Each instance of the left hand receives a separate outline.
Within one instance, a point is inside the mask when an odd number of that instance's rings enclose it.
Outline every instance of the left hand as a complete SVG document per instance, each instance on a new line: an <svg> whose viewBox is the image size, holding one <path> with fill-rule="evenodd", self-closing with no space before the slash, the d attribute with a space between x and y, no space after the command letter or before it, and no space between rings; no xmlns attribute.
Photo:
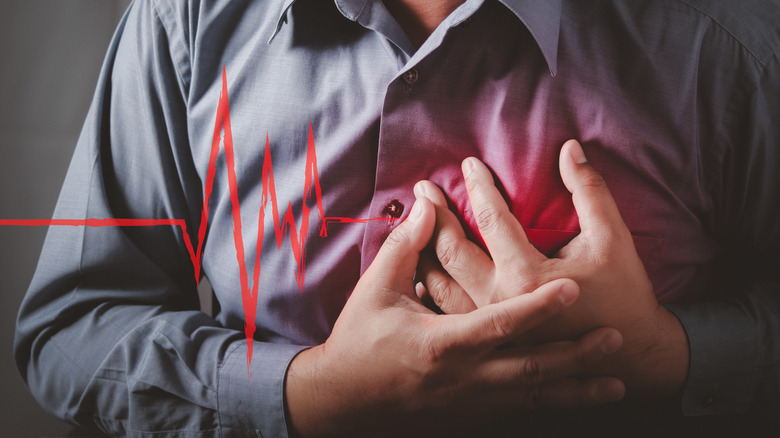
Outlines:
<svg viewBox="0 0 780 438"><path fill-rule="evenodd" d="M671 396L681 389L686 379L689 358L687 338L679 321L656 301L652 286L634 247L632 238L603 179L589 164L578 142L571 140L563 146L560 156L560 171L564 184L571 193L582 232L552 258L543 255L529 242L521 225L512 214L495 185L490 171L476 158L467 158L463 163L463 171L471 205L477 225L489 251L489 255L467 238L456 217L448 210L445 198L436 186L426 181L416 184L415 192L430 199L437 209L435 250L441 269L431 259L423 260L419 270L425 287L418 287L418 294L428 294L445 313L461 313L531 291L556 278L572 278L581 286L581 297L575 304L540 327L530 335L517 341L526 343L570 339L598 327L615 327L624 337L624 346L608 371L602 368L593 372L612 372L625 381L628 395L654 398Z"/></svg>

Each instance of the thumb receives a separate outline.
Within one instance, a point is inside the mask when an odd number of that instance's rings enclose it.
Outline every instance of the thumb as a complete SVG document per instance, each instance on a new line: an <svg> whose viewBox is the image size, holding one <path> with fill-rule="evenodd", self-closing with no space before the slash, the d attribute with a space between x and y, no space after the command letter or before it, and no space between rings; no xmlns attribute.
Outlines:
<svg viewBox="0 0 780 438"><path fill-rule="evenodd" d="M625 227L621 216L612 196L603 179L588 162L580 144L575 140L569 140L563 146L560 154L559 165L562 179L567 189L571 193L574 206L579 217L580 227L584 235L607 231L614 232Z"/></svg>
<svg viewBox="0 0 780 438"><path fill-rule="evenodd" d="M382 287L407 292L414 295L413 278L419 260L420 254L432 238L435 222L435 208L429 199L420 196L415 202L408 216L392 231L383 244L374 260L364 276L369 276L379 282Z"/></svg>

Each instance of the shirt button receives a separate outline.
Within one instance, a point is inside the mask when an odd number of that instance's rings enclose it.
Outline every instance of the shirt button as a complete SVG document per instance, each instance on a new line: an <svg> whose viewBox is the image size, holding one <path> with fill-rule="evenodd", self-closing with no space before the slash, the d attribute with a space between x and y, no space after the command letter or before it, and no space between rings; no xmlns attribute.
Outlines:
<svg viewBox="0 0 780 438"><path fill-rule="evenodd" d="M418 72L417 70L413 68L405 72L402 77L405 82L410 85L416 82L418 78Z"/></svg>
<svg viewBox="0 0 780 438"><path fill-rule="evenodd" d="M709 407L713 405L715 400L713 396L709 396L705 398L703 402L704 406Z"/></svg>
<svg viewBox="0 0 780 438"><path fill-rule="evenodd" d="M385 206L383 210L383 214L395 219L399 218L402 214L404 210L404 206L401 202L397 200L393 200Z"/></svg>

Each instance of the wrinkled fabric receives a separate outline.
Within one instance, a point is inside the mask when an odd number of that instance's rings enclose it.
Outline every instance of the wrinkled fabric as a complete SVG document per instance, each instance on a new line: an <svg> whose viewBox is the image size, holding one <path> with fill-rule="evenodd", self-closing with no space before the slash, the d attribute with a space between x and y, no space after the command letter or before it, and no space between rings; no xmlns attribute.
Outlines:
<svg viewBox="0 0 780 438"><path fill-rule="evenodd" d="M285 436L284 377L289 362L302 348L324 342L363 270L367 269L385 238L411 210L414 183L426 178L441 186L473 239L479 240L460 172L461 159L476 155L490 167L510 206L538 248L550 256L579 232L577 216L557 170L560 147L569 137L580 140L591 163L606 178L658 296L681 320L691 340L691 367L680 407L685 415L728 414L777 407L780 381L780 290L777 265L780 255L778 121L780 117L778 2L620 1L466 1L443 22L419 49L413 46L379 0L198 1L139 0L132 4L113 39L54 217L185 219L191 244L197 249L216 115L225 71L248 282L253 285L257 241L262 245L255 330L250 366L244 334L245 317L224 146L217 157L201 270L211 283L219 307L212 318L199 311L194 269L179 227L51 227L32 284L19 313L15 351L18 367L38 401L56 416L116 435ZM271 158L279 215L290 207L299 233L304 203L312 210L305 236L305 275L301 289L289 233L278 234L268 203L261 237L258 222L263 196L262 168ZM304 198L309 127L314 140L324 216L378 221L321 224L315 195Z"/></svg>

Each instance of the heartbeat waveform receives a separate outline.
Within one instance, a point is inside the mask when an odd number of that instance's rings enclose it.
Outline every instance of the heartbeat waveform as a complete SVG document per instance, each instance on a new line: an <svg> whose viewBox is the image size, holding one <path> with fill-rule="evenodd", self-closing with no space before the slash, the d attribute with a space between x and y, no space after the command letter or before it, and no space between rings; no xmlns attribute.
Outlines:
<svg viewBox="0 0 780 438"><path fill-rule="evenodd" d="M326 237L328 223L366 223L372 221L393 221L397 219L383 217L369 218L325 217L318 172L312 122L309 128L300 232L296 227L291 201L280 223L268 134L266 140L261 181L262 186L261 205L258 220L255 263L253 269L253 285L249 286L242 233L242 223L235 170L233 142L230 117L226 70L223 66L222 87L216 117L205 187L200 226L198 230L197 249L193 248L187 229L187 222L182 219L96 219L42 219L0 220L0 226L69 226L114 227L169 226L180 227L187 252L193 265L196 285L200 278L203 244L207 230L211 195L216 172L216 162L219 154L221 139L224 146L233 223L233 234L240 279L247 346L247 368L251 366L253 336L256 328L255 319L259 289L260 265L266 208L270 198L277 249L281 249L285 233L289 231L291 248L298 268L295 272L296 281L302 293L305 276L305 244L308 231L310 211L307 201L314 194L320 223L320 237Z"/></svg>

